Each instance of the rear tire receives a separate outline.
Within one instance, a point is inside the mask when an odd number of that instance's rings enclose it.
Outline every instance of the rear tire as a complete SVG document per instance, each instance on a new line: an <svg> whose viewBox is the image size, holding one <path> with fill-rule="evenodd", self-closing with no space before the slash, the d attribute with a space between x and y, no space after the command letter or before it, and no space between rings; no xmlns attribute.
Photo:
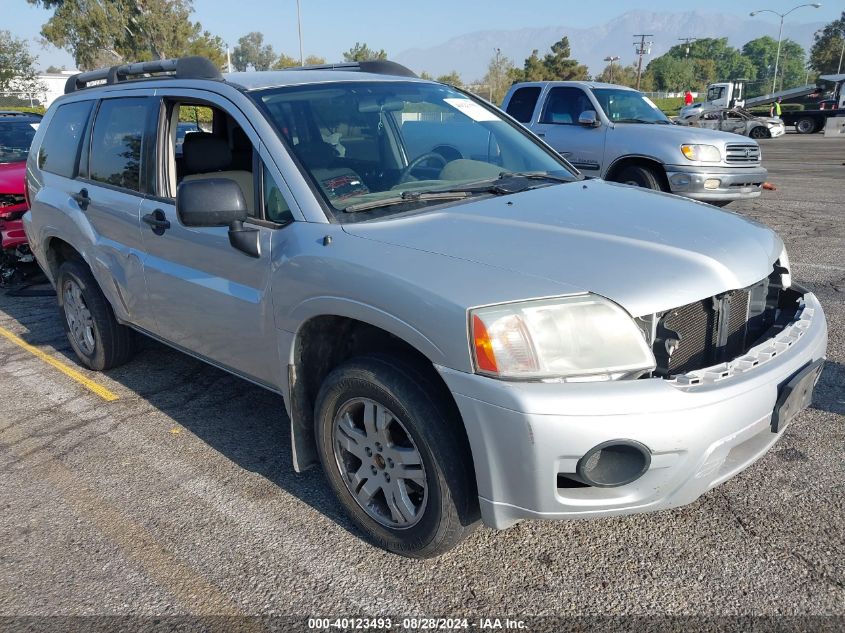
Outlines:
<svg viewBox="0 0 845 633"><path fill-rule="evenodd" d="M70 344L82 364L95 371L103 371L120 365L128 361L134 353L135 346L134 333L131 329L118 323L111 307L87 266L79 261L69 260L60 266L57 278L57 295L63 324Z"/></svg>
<svg viewBox="0 0 845 633"><path fill-rule="evenodd" d="M802 117L796 122L795 127L796 131L801 134L810 134L815 132L817 128L816 122L813 118L809 117Z"/></svg>
<svg viewBox="0 0 845 633"><path fill-rule="evenodd" d="M461 420L455 407L435 384L414 364L391 356L371 355L351 359L330 372L319 391L315 408L315 425L318 453L330 485L353 522L379 547L407 557L426 558L439 555L453 548L473 530L479 518L478 502L470 451Z"/></svg>
<svg viewBox="0 0 845 633"><path fill-rule="evenodd" d="M619 183L632 185L651 190L660 191L664 190L662 185L660 176L654 169L639 165L628 165L615 173L611 180Z"/></svg>

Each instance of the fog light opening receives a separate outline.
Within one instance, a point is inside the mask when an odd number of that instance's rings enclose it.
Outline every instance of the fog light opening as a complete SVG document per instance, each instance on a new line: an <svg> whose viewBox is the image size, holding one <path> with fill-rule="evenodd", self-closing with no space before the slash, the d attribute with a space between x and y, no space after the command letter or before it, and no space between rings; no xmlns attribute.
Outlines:
<svg viewBox="0 0 845 633"><path fill-rule="evenodd" d="M705 179L704 183L703 185L705 189L712 190L718 189L722 182L718 179Z"/></svg>
<svg viewBox="0 0 845 633"><path fill-rule="evenodd" d="M613 487L620 486L633 482L645 473L650 465L650 450L639 442L621 439L604 442L596 446L586 453L577 463L576 472L579 478L590 485L598 487Z"/></svg>

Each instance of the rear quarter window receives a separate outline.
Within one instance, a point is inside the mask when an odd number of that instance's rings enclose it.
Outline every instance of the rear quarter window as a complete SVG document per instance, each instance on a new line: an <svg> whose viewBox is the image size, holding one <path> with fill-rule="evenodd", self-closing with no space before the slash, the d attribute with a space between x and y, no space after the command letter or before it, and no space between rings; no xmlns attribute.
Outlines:
<svg viewBox="0 0 845 633"><path fill-rule="evenodd" d="M47 172L70 178L76 177L77 166L84 133L93 107L94 101L80 101L59 106L49 123L42 143L38 152L38 163L40 168Z"/></svg>
<svg viewBox="0 0 845 633"><path fill-rule="evenodd" d="M542 88L535 86L531 86L517 89L512 96L506 108L507 113L521 123L526 123L530 122L534 110Z"/></svg>
<svg viewBox="0 0 845 633"><path fill-rule="evenodd" d="M93 130L89 163L90 173L90 180L140 192L142 154L147 116L150 108L150 99L143 98L123 98L103 100L98 111Z"/></svg>

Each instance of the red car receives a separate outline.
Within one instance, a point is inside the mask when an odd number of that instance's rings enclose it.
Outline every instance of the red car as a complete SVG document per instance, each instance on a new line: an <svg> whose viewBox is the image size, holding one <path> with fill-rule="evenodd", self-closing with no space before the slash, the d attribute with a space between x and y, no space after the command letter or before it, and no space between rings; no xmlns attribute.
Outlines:
<svg viewBox="0 0 845 633"><path fill-rule="evenodd" d="M37 267L28 246L21 219L28 207L25 195L25 181L26 161L30 145L42 117L37 114L12 111L0 111L0 286L18 283Z"/></svg>

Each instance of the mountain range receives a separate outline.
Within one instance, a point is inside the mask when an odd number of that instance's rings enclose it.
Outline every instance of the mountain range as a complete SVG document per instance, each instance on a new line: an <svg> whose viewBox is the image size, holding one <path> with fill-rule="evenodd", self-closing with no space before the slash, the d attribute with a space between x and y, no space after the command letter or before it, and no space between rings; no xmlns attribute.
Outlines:
<svg viewBox="0 0 845 633"><path fill-rule="evenodd" d="M543 55L548 52L551 45L565 35L569 38L573 58L588 66L592 74L598 74L605 66L604 58L611 55L621 56L620 63L628 64L636 60L633 34L648 33L653 44L650 56L644 57L643 64L660 55L686 37L727 37L731 45L740 48L748 41L764 35L777 38L778 25L764 19L698 11L677 12L673 13L638 10L627 12L603 24L589 28L575 28L564 25L517 29L476 31L452 38L436 46L407 49L392 58L418 72L425 71L437 76L456 70L465 81L474 81L484 76L488 64L497 48L519 68L535 47ZM824 26L824 22L807 22L786 21L783 37L794 40L809 52L815 32Z"/></svg>

